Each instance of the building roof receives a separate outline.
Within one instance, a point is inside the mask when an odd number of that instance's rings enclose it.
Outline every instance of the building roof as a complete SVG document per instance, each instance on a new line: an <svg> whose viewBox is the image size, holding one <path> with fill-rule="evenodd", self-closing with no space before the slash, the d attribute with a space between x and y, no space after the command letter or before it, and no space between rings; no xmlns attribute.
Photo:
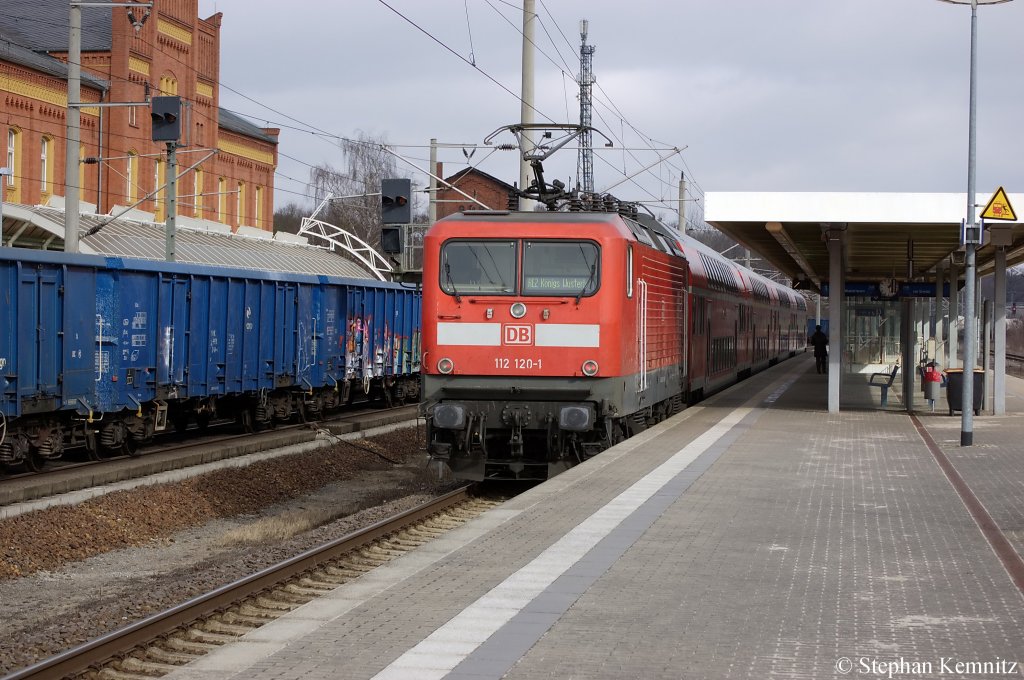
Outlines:
<svg viewBox="0 0 1024 680"><path fill-rule="evenodd" d="M16 35L6 34L0 25L0 60L13 63L62 79L67 79L68 71L66 63L42 53L38 53L25 46ZM86 73L81 73L81 79L83 86L98 90L105 90L109 88L109 82L91 76Z"/></svg>
<svg viewBox="0 0 1024 680"><path fill-rule="evenodd" d="M304 239L290 235L276 237L268 232L244 229L249 236L231 233L229 226L179 215L175 241L177 262L281 272L332 276L361 279L375 279L374 275L359 263L330 250L310 245ZM89 229L109 220L109 216L84 213L80 216L80 249L82 253L156 260L165 260L165 225L151 221L153 215L139 211L133 211L123 217L111 221L93 236L85 236ZM59 249L63 245L65 212L58 208L4 203L3 212L5 245L13 241L17 247Z"/></svg>
<svg viewBox="0 0 1024 680"><path fill-rule="evenodd" d="M16 42L35 51L67 52L69 47L69 3L65 0L3 0L3 11L0 15L0 35L10 35ZM85 7L81 9L82 19L82 51L110 51L112 44L112 8L94 7Z"/></svg>
<svg viewBox="0 0 1024 680"><path fill-rule="evenodd" d="M782 272L795 279L806 278L815 284L828 279L830 264L827 236L831 234L843 242L845 276L850 281L878 281L894 278L913 279L924 276L955 256L960 246L961 222L966 212L966 195L961 193L800 192L706 192L704 198L704 219L730 237L757 252ZM983 274L993 269L996 249L992 242L993 232L998 232L1009 241L1006 255L1009 266L1024 263L1024 222L985 222L984 243L977 250L977 270ZM1009 194L1009 201L1024 206L1024 194ZM985 207L988 197L977 193L974 204Z"/></svg>
<svg viewBox="0 0 1024 680"><path fill-rule="evenodd" d="M446 178L445 181L453 185L458 186L458 181L470 174L476 175L509 191L515 190L513 186L489 174L474 167L468 167ZM441 187L441 190L446 190L450 187Z"/></svg>
<svg viewBox="0 0 1024 680"><path fill-rule="evenodd" d="M274 144L278 144L278 136L266 133L263 129L239 115L220 107L219 112L219 126L227 130Z"/></svg>

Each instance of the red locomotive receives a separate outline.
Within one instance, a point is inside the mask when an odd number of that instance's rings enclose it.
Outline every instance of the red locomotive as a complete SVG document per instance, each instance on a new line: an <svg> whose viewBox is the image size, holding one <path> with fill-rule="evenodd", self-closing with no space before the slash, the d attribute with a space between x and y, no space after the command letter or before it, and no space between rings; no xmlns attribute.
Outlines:
<svg viewBox="0 0 1024 680"><path fill-rule="evenodd" d="M615 211L578 210L538 212L468 211L437 221L424 238L423 347L422 369L429 455L448 464L457 478L543 480L680 411L683 407L805 348L806 304L803 297L726 259L709 248L625 204L608 203ZM563 188L556 183L552 193L535 192L551 207L559 206ZM546 187L536 162L538 181L533 187Z"/></svg>

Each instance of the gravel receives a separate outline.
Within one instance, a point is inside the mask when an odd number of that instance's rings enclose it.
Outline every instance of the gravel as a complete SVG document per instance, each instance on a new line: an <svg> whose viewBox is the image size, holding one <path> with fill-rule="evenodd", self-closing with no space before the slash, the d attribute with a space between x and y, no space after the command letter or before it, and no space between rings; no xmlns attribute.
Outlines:
<svg viewBox="0 0 1024 680"><path fill-rule="evenodd" d="M314 452L264 461L241 469L225 469L181 482L114 493L70 507L56 507L0 521L0 594L0 674L8 673L336 538L421 503L447 489L427 469L421 445L423 433L410 428L351 443L344 442ZM290 537L279 537L283 526L303 530L311 521L324 524ZM273 531L258 529L273 524Z"/></svg>

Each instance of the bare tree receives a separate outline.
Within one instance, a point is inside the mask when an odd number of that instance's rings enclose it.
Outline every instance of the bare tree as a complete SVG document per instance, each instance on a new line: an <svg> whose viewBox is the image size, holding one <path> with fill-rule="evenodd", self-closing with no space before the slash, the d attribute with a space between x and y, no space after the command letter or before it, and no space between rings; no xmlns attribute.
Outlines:
<svg viewBox="0 0 1024 680"><path fill-rule="evenodd" d="M273 226L274 232L284 232L293 234L297 234L301 226L301 221L303 217L309 214L309 209L293 202L287 204L275 211L273 222Z"/></svg>
<svg viewBox="0 0 1024 680"><path fill-rule="evenodd" d="M336 197L346 197L330 201L318 218L339 226L374 246L379 244L381 228L381 180L387 178L397 178L409 175L399 172L396 158L384 149L387 140L372 138L360 132L357 139L339 141L344 165L340 169L326 163L313 168L310 173L310 187L318 205L329 193Z"/></svg>

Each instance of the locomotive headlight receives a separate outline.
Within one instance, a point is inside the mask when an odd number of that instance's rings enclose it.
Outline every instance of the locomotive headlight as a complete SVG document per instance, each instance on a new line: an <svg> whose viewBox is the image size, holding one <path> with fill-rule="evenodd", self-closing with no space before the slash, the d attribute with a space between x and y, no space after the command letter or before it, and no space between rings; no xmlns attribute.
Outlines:
<svg viewBox="0 0 1024 680"><path fill-rule="evenodd" d="M559 414L559 428L563 430L572 431L585 431L591 428L595 422L595 413L592 405L582 404L577 405L569 405L561 408Z"/></svg>
<svg viewBox="0 0 1024 680"><path fill-rule="evenodd" d="M593 360L586 360L582 365L582 371L586 376L591 377L595 376L599 372L599 367L597 362Z"/></svg>
<svg viewBox="0 0 1024 680"><path fill-rule="evenodd" d="M445 429L462 429L465 425L465 406L455 403L443 403L435 406L432 416L433 426Z"/></svg>
<svg viewBox="0 0 1024 680"><path fill-rule="evenodd" d="M437 364L437 370L441 373L446 375L451 373L454 369L454 362L449 358L446 357L439 360Z"/></svg>
<svg viewBox="0 0 1024 680"><path fill-rule="evenodd" d="M526 314L527 308L525 304L521 302L517 302L512 304L510 309L510 313L513 318L519 319L523 318Z"/></svg>

